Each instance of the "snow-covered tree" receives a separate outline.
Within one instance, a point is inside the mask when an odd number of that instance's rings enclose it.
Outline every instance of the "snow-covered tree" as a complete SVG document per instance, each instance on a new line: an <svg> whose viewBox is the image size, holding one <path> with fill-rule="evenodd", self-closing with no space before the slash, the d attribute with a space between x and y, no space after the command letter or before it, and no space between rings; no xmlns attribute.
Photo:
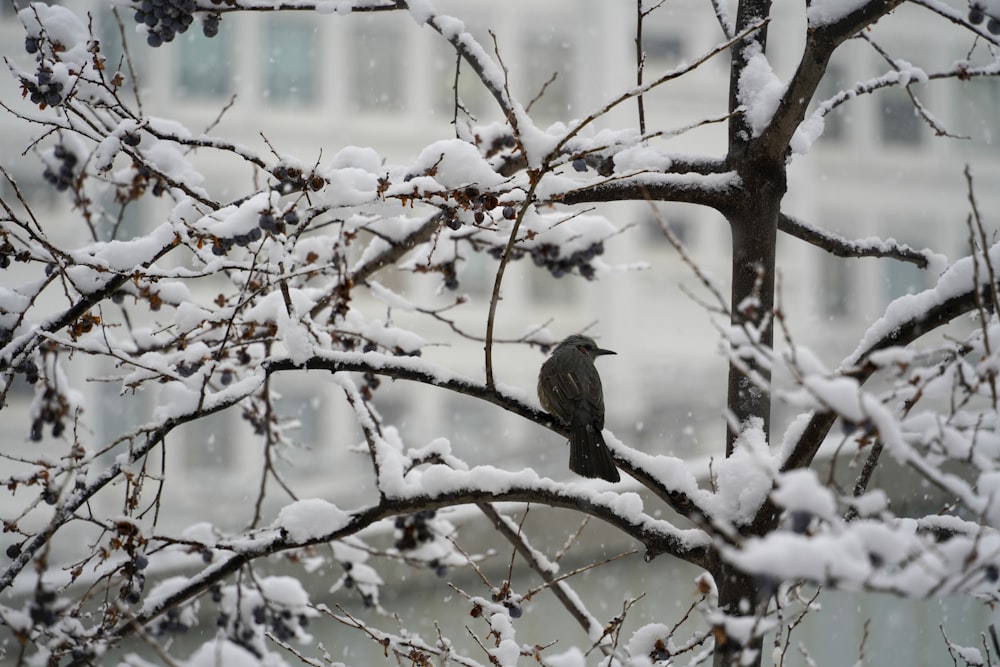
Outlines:
<svg viewBox="0 0 1000 667"><path fill-rule="evenodd" d="M54 196L69 198L75 229L36 212L6 163L0 234L0 358L6 429L29 441L5 451L3 519L7 561L0 572L0 619L24 664L99 664L124 643L126 664L227 664L339 664L308 635L307 624L339 624L369 638L398 664L717 664L758 664L765 656L763 636L775 634L774 662L785 662L789 635L824 587L918 597L964 595L996 603L1000 576L1000 488L998 268L1000 257L969 170L967 196L952 204L968 212L968 255L956 261L887 240L851 241L783 212L789 170L822 134L828 113L861 97L902 89L919 118L947 141L957 140L920 99L918 87L1000 74L1000 3L927 0L811 0L788 41L803 44L796 69L782 80L768 62L768 44L776 39L769 0L704 1L717 26L717 46L666 72L645 66L641 26L664 2L620 3L636 20L637 75L601 106L545 126L516 94L500 36L486 44L427 0L328 0L282 3L235 0L133 0L118 4L126 50L111 59L86 15L39 2L19 8L24 44L3 46L23 98L3 100L4 111L20 127L24 153L9 159L39 164ZM605 439L626 479L618 485L465 462L461 441L416 441L375 407L384 378L463 395L565 435L569 428L540 410L532 390L497 383L495 355L507 267L530 258L554 278L604 276L603 249L619 232L598 206L618 201L687 203L721 212L732 231L731 281L721 289L660 221L702 292L706 312L728 345L728 409L709 476L682 458L645 453L606 430ZM410 30L431 31L456 57L453 135L439 137L397 165L370 148L325 144L319 159L191 128L144 111L132 63L138 51L159 48L189 28L212 38L233 14L248 12L308 12L332 22L352 13L410 16ZM648 618L629 638L621 633L625 614L643 614L635 600L611 600L615 613L604 618L511 513L521 503L563 509L602 520L634 541L650 569L676 558L700 568L695 601L684 618ZM897 299L829 368L778 308L776 246L786 234L838 256L911 263L927 271L932 288ZM179 472L164 464L181 428L226 410L240 412L254 435L244 446L265 456L236 531L206 522L175 529L162 490ZM294 414L283 414L275 380L321 370L353 411L362 443L328 443L367 464L351 505L302 495L274 464L291 445ZM379 596L403 565L446 578L469 568L481 574L489 594L454 588L454 617L437 619L437 636L416 633ZM644 111L644 99L719 61L729 68L728 107L686 128L665 127ZM930 71L883 46L880 31L904 7L925 13L930 39L964 40L966 57ZM479 515L545 583L537 590L482 575L480 549L463 548L460 536ZM147 394L156 408L137 417L138 426L102 439L81 407L95 380L114 383L122 397ZM454 288L467 259L478 253L491 261L492 288L483 303L414 299L386 285L433 281ZM551 594L586 633L544 646L519 639L526 600ZM884 72L822 99L816 94L834 52L853 39L881 58ZM888 465L938 489L944 502L915 510L872 481ZM723 154L677 154L670 141L688 129L725 122L729 138ZM432 343L470 344L483 351L483 376L469 377L421 351ZM501 121L481 124L465 112L458 78L485 88ZM215 187L198 164L206 156L227 171L252 174L243 193ZM996 636L975 647L947 644L955 659L974 666L1000 661ZM128 234L123 212L144 202L159 217L147 232ZM194 652L177 650L172 637L214 617ZM802 412L778 433L770 420L775 400ZM557 338L542 326L515 342L548 350ZM363 615L325 603L330 587L371 611ZM17 418L15 392L26 385L34 390L26 421ZM475 308L476 331L457 326L449 311ZM478 651L459 649L465 625L476 638ZM321 590L303 583L319 569L330 579Z"/></svg>

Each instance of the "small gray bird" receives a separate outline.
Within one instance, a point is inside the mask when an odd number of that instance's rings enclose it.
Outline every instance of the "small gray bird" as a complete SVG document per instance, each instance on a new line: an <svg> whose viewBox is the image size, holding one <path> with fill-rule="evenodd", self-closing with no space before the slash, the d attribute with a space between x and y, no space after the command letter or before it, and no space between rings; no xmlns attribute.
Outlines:
<svg viewBox="0 0 1000 667"><path fill-rule="evenodd" d="M580 335L571 335L561 342L541 367L537 389L540 402L544 409L570 428L570 470L584 477L597 477L613 482L620 481L620 476L602 436L605 412L602 385L594 360L599 356L617 353L598 347L593 339Z"/></svg>

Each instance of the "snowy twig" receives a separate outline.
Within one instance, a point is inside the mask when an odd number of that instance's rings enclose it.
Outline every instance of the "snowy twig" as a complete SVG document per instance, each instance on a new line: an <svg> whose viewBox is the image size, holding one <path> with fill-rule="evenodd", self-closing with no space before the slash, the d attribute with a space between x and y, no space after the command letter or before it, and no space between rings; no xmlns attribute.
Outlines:
<svg viewBox="0 0 1000 667"><path fill-rule="evenodd" d="M779 230L839 257L864 257L889 258L913 264L921 268L928 268L929 250L919 251L893 241L850 240L813 226L789 215L781 214L778 223Z"/></svg>

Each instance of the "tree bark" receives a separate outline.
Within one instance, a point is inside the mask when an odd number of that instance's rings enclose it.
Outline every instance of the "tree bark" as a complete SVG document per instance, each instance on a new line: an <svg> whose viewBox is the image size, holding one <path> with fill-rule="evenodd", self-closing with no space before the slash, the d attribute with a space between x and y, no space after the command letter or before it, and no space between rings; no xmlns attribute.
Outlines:
<svg viewBox="0 0 1000 667"><path fill-rule="evenodd" d="M734 327L754 329L761 347L770 348L774 342L771 315L774 309L775 253L781 202L787 188L785 150L775 150L766 136L755 136L744 115L736 112L730 119L727 164L740 178L740 189L731 200L731 206L722 211L730 225L732 240L731 271L731 323ZM726 456L732 455L740 431L752 420L760 420L765 433L770 437L770 370L751 357L746 357L728 368ZM755 615L762 592L752 578L719 560L714 573L719 591L719 606L726 614L733 617ZM717 632L713 667L725 667L732 664L760 665L762 639L754 639L746 646L723 632ZM740 108L740 79L751 53L748 49L755 42L763 51L766 47L767 31L763 29L734 45L732 51L729 101L731 113ZM736 29L740 30L769 17L771 0L743 0L739 5ZM755 660L745 662L745 649L756 650Z"/></svg>

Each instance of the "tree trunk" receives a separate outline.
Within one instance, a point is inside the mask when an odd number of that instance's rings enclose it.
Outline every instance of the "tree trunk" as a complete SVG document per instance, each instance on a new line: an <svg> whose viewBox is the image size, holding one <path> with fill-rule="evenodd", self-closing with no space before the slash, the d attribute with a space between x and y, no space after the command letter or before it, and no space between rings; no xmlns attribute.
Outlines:
<svg viewBox="0 0 1000 667"><path fill-rule="evenodd" d="M759 330L760 346L770 348L773 343L773 327L771 320L774 306L775 260L777 228L781 200L785 191L784 165L763 165L746 159L744 168L737 170L743 180L743 196L737 208L727 214L732 236L731 291L732 314L731 323L736 327L745 326ZM745 370L731 363L729 371L727 406L731 418L727 430L726 456L732 455L735 440L743 426L753 417L762 420L765 433L770 434L770 391L759 383L769 383L770 371L749 358L742 359Z"/></svg>
<svg viewBox="0 0 1000 667"><path fill-rule="evenodd" d="M719 605L730 616L740 616L753 617L756 611L761 593L757 584L752 578L723 563L716 577L716 583L719 590ZM713 667L722 667L754 665L761 665L763 640L759 636L744 645L741 637L731 636L718 628L715 633L716 648L713 658ZM756 650L755 661L749 662L744 659L745 650Z"/></svg>
<svg viewBox="0 0 1000 667"><path fill-rule="evenodd" d="M755 137L744 116L736 112L730 119L727 165L741 177L740 189L730 208L723 211L730 225L732 238L731 285L731 323L736 327L746 326L756 330L760 346L770 348L773 343L773 324L776 238L781 201L787 188L785 150L765 150L766 137ZM751 356L741 359L743 368L731 363L728 376L726 457L731 455L740 432L750 420L759 419L766 435L770 439L770 369L759 365ZM719 591L719 605L730 617L753 616L766 594L752 578L721 562L714 573ZM714 667L726 667L733 664L760 665L762 641L759 637L746 646L723 633L716 636L717 646L713 662ZM733 46L730 80L730 111L740 108L740 79L750 54L747 47L755 42L766 49L767 30L759 30ZM771 7L771 0L741 0L737 14L736 29L741 30L768 18ZM756 649L756 659L749 662L740 660L743 648Z"/></svg>

